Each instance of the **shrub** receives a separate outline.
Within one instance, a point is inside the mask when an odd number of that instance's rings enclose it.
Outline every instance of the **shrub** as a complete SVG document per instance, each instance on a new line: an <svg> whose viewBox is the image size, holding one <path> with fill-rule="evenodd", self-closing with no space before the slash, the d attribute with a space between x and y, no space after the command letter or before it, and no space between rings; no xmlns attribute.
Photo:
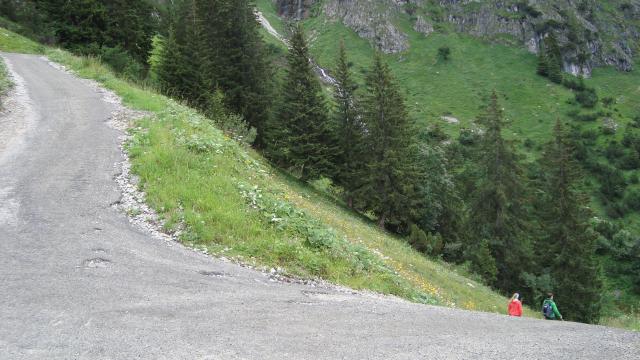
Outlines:
<svg viewBox="0 0 640 360"><path fill-rule="evenodd" d="M451 51L451 49L447 46L446 45L441 47L438 50L438 57L440 60L447 61L450 59Z"/></svg>
<svg viewBox="0 0 640 360"><path fill-rule="evenodd" d="M485 238L480 244L471 256L472 262L472 270L476 273L482 276L487 282L491 283L496 280L497 272L497 267L495 259L492 255L490 250L488 241Z"/></svg>
<svg viewBox="0 0 640 360"><path fill-rule="evenodd" d="M640 211L640 190L636 189L635 189L628 191L625 197L625 202L626 206L633 210L638 211ZM637 173L636 175L635 173L636 177L637 179Z"/></svg>
<svg viewBox="0 0 640 360"><path fill-rule="evenodd" d="M605 199L616 199L623 196L626 187L626 183L622 171L606 164L600 164L597 170L597 175L600 181L600 192L604 195Z"/></svg>
<svg viewBox="0 0 640 360"><path fill-rule="evenodd" d="M615 99L612 97L605 97L602 99L602 103L605 107L609 108L611 105L615 104Z"/></svg>
<svg viewBox="0 0 640 360"><path fill-rule="evenodd" d="M458 140L462 145L472 145L477 143L480 137L478 131L474 131L473 129L465 128L461 128Z"/></svg>
<svg viewBox="0 0 640 360"><path fill-rule="evenodd" d="M598 101L598 96L595 89L591 88L586 88L583 90L575 92L575 100L580 103L582 107L589 108L594 108Z"/></svg>
<svg viewBox="0 0 640 360"><path fill-rule="evenodd" d="M594 218L592 221L592 225L595 231L601 235L608 239L612 239L613 235L620 231L620 226L617 224L608 220L599 218Z"/></svg>
<svg viewBox="0 0 640 360"><path fill-rule="evenodd" d="M614 256L619 259L627 259L632 255L632 251L638 240L639 239L626 229L622 229L612 237L611 246L611 250Z"/></svg>
<svg viewBox="0 0 640 360"><path fill-rule="evenodd" d="M622 218L627 214L628 210L628 209L624 203L615 201L611 201L605 208L606 215L613 219L617 219Z"/></svg>
<svg viewBox="0 0 640 360"><path fill-rule="evenodd" d="M623 156L619 159L618 164L620 169L625 170L634 170L640 168L640 154L634 149L625 151Z"/></svg>
<svg viewBox="0 0 640 360"><path fill-rule="evenodd" d="M567 88L572 90L581 91L585 90L586 86L585 87L584 79L581 77L576 78L574 77L568 77L563 80L563 85Z"/></svg>
<svg viewBox="0 0 640 360"><path fill-rule="evenodd" d="M410 227L410 232L408 242L413 248L422 253L427 253L430 249L430 245L429 240L425 232L413 223Z"/></svg>

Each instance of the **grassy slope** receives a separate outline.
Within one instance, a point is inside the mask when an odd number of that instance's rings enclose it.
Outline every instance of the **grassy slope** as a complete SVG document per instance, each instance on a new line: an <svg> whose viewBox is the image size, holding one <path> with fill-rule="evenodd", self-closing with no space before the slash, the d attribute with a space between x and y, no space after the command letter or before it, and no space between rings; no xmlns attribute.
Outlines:
<svg viewBox="0 0 640 360"><path fill-rule="evenodd" d="M152 112L151 117L138 121L129 147L135 172L141 177L141 187L146 191L149 202L165 217L169 231L182 222L188 226L181 239L189 245L261 266L283 267L287 273L304 277L320 277L358 289L368 289L400 296L414 301L493 312L504 312L506 299L475 281L464 276L448 265L419 255L398 238L381 232L368 221L360 218L325 196L273 170L259 155L229 139L204 118L192 110L171 100L118 78L95 59L76 57L60 50L44 49L16 35L3 30L0 39L0 50L42 53L74 70L80 76L97 80L120 95L128 107ZM308 229L321 234L330 234L331 242L311 246ZM525 315L536 316L528 308Z"/></svg>
<svg viewBox="0 0 640 360"><path fill-rule="evenodd" d="M455 33L442 34L434 33L427 37L414 31L408 19L401 17L396 23L409 37L410 49L402 54L387 55L386 58L407 95L407 104L420 125L425 127L438 122L451 134L455 136L460 127L469 127L486 101L488 95L494 89L501 94L506 116L512 122L507 135L520 140L531 139L536 145L531 152L525 150L530 160L534 158L540 147L549 139L553 124L558 117L570 121L566 114L569 110L581 108L566 102L574 97L571 91L535 74L537 59L525 49L484 42L467 35ZM330 70L334 65L340 39L344 39L350 61L354 64L353 68L360 83L373 57L373 50L368 42L340 23L329 21L321 15L304 22L311 39L311 51L318 64ZM620 73L612 68L594 70L593 78L586 81L588 85L596 87L600 98L610 96L617 100L613 117L623 127L640 110L636 100L640 95L640 71L636 70L630 73ZM270 0L262 0L257 2L259 8L277 30L282 31L285 27L275 13ZM445 45L451 48L451 59L446 62L436 60L438 48ZM640 219L636 214L624 220L634 229L640 231ZM443 115L450 115L460 119L460 125L449 124L439 119ZM621 130L616 136L600 136L599 143L622 137ZM581 124L584 129L600 127L601 122Z"/></svg>

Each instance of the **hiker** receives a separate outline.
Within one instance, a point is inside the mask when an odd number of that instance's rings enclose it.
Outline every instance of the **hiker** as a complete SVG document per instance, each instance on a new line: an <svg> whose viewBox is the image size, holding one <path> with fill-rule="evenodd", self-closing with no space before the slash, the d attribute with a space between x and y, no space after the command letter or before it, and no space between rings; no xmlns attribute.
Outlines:
<svg viewBox="0 0 640 360"><path fill-rule="evenodd" d="M545 299L543 303L543 307L542 311L545 319L550 320L564 320L556 305L553 299L553 293L548 293L547 299Z"/></svg>
<svg viewBox="0 0 640 360"><path fill-rule="evenodd" d="M522 304L520 299L520 295L518 293L514 293L508 305L508 315L511 316L521 317L522 315Z"/></svg>

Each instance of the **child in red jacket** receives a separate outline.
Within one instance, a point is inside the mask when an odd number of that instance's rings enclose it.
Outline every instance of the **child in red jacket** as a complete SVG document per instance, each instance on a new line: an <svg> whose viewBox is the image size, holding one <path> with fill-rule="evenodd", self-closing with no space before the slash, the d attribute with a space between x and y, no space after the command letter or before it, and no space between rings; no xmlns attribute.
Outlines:
<svg viewBox="0 0 640 360"><path fill-rule="evenodd" d="M508 305L508 315L513 316L521 317L522 315L522 304L518 297L520 297L518 293L514 293Z"/></svg>

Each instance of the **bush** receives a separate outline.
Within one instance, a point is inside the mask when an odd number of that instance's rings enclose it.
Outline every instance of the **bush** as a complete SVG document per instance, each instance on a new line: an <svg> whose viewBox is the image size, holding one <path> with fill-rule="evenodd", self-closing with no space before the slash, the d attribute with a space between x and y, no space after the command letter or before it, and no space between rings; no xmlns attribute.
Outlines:
<svg viewBox="0 0 640 360"><path fill-rule="evenodd" d="M619 159L618 164L620 169L625 170L634 170L640 168L640 155L635 149L631 149L626 151L623 156Z"/></svg>
<svg viewBox="0 0 640 360"><path fill-rule="evenodd" d="M144 66L137 61L126 51L117 45L116 47L101 47L98 53L100 58L116 72L127 78L135 80L143 80L146 76L146 70Z"/></svg>
<svg viewBox="0 0 640 360"><path fill-rule="evenodd" d="M255 128L249 126L242 116L228 112L224 104L225 97L221 90L217 90L214 94L209 97L206 112L207 116L212 119L213 123L221 130L230 137L241 143L251 144L256 140L257 132Z"/></svg>
<svg viewBox="0 0 640 360"><path fill-rule="evenodd" d="M411 246L419 252L424 253L428 253L430 246L429 240L425 232L413 223L410 227L410 232L408 242Z"/></svg>
<svg viewBox="0 0 640 360"><path fill-rule="evenodd" d="M614 256L619 259L627 259L632 256L633 249L638 241L638 238L628 231L629 230L622 229L612 237L611 246L611 250Z"/></svg>
<svg viewBox="0 0 640 360"><path fill-rule="evenodd" d="M583 77L574 78L576 77L568 77L563 80L563 85L567 88L572 90L581 91L585 90L586 88Z"/></svg>
<svg viewBox="0 0 640 360"><path fill-rule="evenodd" d="M592 222L592 227L593 225L594 230L607 239L612 239L613 235L620 231L620 226L613 222L603 219L598 218L594 218Z"/></svg>
<svg viewBox="0 0 640 360"><path fill-rule="evenodd" d="M628 210L628 209L624 203L615 201L611 201L605 208L606 215L613 219L617 219L622 218L627 214Z"/></svg>
<svg viewBox="0 0 640 360"><path fill-rule="evenodd" d="M480 136L478 132L468 128L461 128L458 140L462 145L471 145L476 144L479 140Z"/></svg>
<svg viewBox="0 0 640 360"><path fill-rule="evenodd" d="M625 197L625 202L626 206L633 210L638 211L640 211L640 190L636 189L635 189L628 191ZM636 177L637 179L637 174Z"/></svg>
<svg viewBox="0 0 640 360"><path fill-rule="evenodd" d="M598 101L598 96L595 89L591 88L586 88L583 90L575 92L575 99L582 107L589 108L594 108Z"/></svg>
<svg viewBox="0 0 640 360"><path fill-rule="evenodd" d="M441 47L438 50L438 57L440 60L447 61L450 59L451 49L447 46L446 45Z"/></svg>
<svg viewBox="0 0 640 360"><path fill-rule="evenodd" d="M601 184L600 191L606 200L616 199L623 196L626 187L626 183L622 171L606 164L601 164L597 170L597 175Z"/></svg>
<svg viewBox="0 0 640 360"><path fill-rule="evenodd" d="M483 277L487 282L492 283L496 280L497 272L498 272L496 262L490 251L489 244L487 240L483 240L470 257L472 262L472 270L476 273Z"/></svg>

